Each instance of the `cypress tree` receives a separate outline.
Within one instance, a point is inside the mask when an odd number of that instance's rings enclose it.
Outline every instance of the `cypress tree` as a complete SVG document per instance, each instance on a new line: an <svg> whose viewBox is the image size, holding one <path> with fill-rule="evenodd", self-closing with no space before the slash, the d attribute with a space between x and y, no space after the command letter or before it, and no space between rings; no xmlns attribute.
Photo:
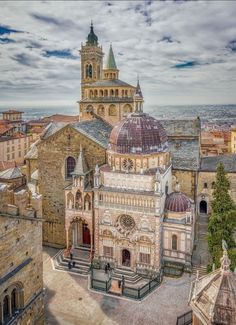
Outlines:
<svg viewBox="0 0 236 325"><path fill-rule="evenodd" d="M211 254L213 263L215 263L216 267L220 267L220 256L222 256L222 240L224 239L227 244L229 249L235 247L235 243L233 237L233 233L236 226L236 207L229 193L230 187L230 183L225 171L224 166L221 162L217 167L216 180L214 185L212 207L212 213L209 220L208 229L208 242L209 250ZM232 268L236 267L233 262Z"/></svg>

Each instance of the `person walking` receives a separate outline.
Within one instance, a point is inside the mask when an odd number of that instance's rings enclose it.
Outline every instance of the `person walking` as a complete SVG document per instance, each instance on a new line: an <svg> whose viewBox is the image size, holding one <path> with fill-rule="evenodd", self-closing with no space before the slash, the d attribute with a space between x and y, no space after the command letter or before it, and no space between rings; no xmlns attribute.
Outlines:
<svg viewBox="0 0 236 325"><path fill-rule="evenodd" d="M68 263L68 269L70 270L72 267L70 260Z"/></svg>
<svg viewBox="0 0 236 325"><path fill-rule="evenodd" d="M122 276L122 287L123 287L125 283L125 278L123 274Z"/></svg>
<svg viewBox="0 0 236 325"><path fill-rule="evenodd" d="M106 263L104 270L105 268L105 272L107 275L108 271L108 268Z"/></svg>
<svg viewBox="0 0 236 325"><path fill-rule="evenodd" d="M73 266L74 268L76 264L76 263L74 260L72 264Z"/></svg>

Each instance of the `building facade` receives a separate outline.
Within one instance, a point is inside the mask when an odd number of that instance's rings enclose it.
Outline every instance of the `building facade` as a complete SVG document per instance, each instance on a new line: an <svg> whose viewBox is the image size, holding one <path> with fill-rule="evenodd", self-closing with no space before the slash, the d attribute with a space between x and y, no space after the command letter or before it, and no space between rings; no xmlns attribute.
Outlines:
<svg viewBox="0 0 236 325"><path fill-rule="evenodd" d="M0 139L0 157L1 161L5 161L7 162L14 161L19 164L23 164L24 162L24 157L28 151L30 147L31 141L31 135L28 135L21 132L17 132L10 136L1 136Z"/></svg>
<svg viewBox="0 0 236 325"><path fill-rule="evenodd" d="M26 190L16 191L9 190L7 184L0 183L0 225L1 223L0 232L0 324L18 324L25 325L29 324L40 325L44 325L43 279L42 260L42 219L41 196L36 194L32 196Z"/></svg>
<svg viewBox="0 0 236 325"><path fill-rule="evenodd" d="M235 154L236 154L236 127L232 127L231 132L231 152Z"/></svg>
<svg viewBox="0 0 236 325"><path fill-rule="evenodd" d="M172 194L172 167L167 135L160 122L143 112L143 96L138 82L133 99L134 112L119 122L113 127L109 137L107 155L107 162L99 167L97 163L94 173L88 166L82 147L75 168L71 174L73 181L65 190L66 209L65 218L67 247L72 247L88 246L95 258L101 265L108 262L115 267L128 267L136 272L145 274L159 272L164 262L179 263L187 268L191 266L191 259L193 244L195 215L193 201L177 189Z"/></svg>

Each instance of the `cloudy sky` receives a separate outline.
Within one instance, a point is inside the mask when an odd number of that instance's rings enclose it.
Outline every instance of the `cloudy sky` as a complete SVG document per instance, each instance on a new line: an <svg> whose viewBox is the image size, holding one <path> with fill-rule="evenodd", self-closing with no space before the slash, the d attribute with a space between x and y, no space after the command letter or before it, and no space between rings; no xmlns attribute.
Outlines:
<svg viewBox="0 0 236 325"><path fill-rule="evenodd" d="M117 65L120 70L120 79L135 85L138 74L147 105L158 104L164 105L191 104L225 104L236 103L236 1L216 1L53 1L0 1L0 105L10 104L15 105L38 104L63 104L74 105L80 96L80 57L78 51L85 40L89 31L90 21L93 20L95 31L106 55L111 41L112 43Z"/></svg>

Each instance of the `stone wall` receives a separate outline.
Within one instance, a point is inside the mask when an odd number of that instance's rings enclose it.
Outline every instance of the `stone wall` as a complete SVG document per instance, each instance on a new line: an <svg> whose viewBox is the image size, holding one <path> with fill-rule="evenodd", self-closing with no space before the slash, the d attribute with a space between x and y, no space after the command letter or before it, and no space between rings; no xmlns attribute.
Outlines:
<svg viewBox="0 0 236 325"><path fill-rule="evenodd" d="M23 309L29 304L31 307L23 312L19 319L20 319L20 324L33 324L44 325L44 315L42 294L43 286L42 253L42 220L35 218L29 218L16 216L0 215L0 277L2 281L0 288L0 307L5 295L11 295L12 288L16 287L18 291L17 296L17 304Z"/></svg>
<svg viewBox="0 0 236 325"><path fill-rule="evenodd" d="M43 227L43 242L45 244L57 247L64 247L66 243L65 232L65 198L64 189L73 181L70 179L65 179L65 162L67 157L71 156L76 159L78 158L81 144L84 151L84 155L90 169L94 169L96 164L102 165L106 160L106 151L99 145L76 131L68 125L47 139L41 142L38 146L38 158L39 180L39 191L42 195L43 199L43 216L44 220ZM68 141L68 135L70 135L70 139Z"/></svg>
<svg viewBox="0 0 236 325"><path fill-rule="evenodd" d="M174 177L173 176L172 181L173 191L175 188L176 181L178 181L180 185L180 190L188 196L194 200L195 200L197 194L196 190L197 180L197 172L193 171L177 170L172 170L172 174Z"/></svg>
<svg viewBox="0 0 236 325"><path fill-rule="evenodd" d="M216 180L216 172L205 172L201 171L198 175L197 194L197 203L196 201L197 208L197 212L199 209L199 205L202 200L206 201L208 206L207 210L207 214L211 212L211 206L210 202L212 201L213 197L212 195L213 191L213 184ZM230 183L230 194L235 203L236 203L236 173L228 173L227 175L229 179Z"/></svg>

